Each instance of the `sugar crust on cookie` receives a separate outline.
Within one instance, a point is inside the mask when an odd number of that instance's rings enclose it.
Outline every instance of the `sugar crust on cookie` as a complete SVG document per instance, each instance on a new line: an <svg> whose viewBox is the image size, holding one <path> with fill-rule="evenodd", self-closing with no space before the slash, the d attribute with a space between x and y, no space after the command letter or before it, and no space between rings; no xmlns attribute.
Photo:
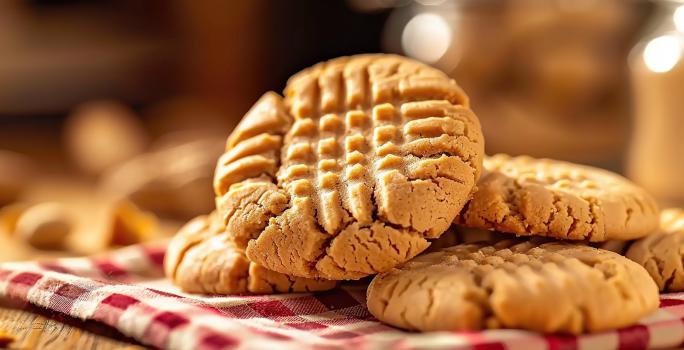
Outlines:
<svg viewBox="0 0 684 350"><path fill-rule="evenodd" d="M210 294L228 294L249 293L262 294L323 291L334 288L337 283L333 281L295 277L268 270L248 260L243 249L238 248L221 226L220 220L213 214L208 216L199 216L184 225L168 246L164 264L166 274L172 281L176 285L186 292Z"/></svg>
<svg viewBox="0 0 684 350"><path fill-rule="evenodd" d="M375 277L368 289L367 303L370 311L379 320L401 328L424 331L451 330L477 330L487 328L519 328L542 332L575 334L613 329L631 324L658 308L659 299L657 287L642 267L618 254L580 244L556 242L538 244L533 240L504 240L491 245L487 243L457 245L434 253L422 255L397 268Z"/></svg>
<svg viewBox="0 0 684 350"><path fill-rule="evenodd" d="M628 258L640 264L647 270L658 286L661 291L674 292L684 292L684 209L671 208L662 211L660 229L656 232L633 242L625 254Z"/></svg>
<svg viewBox="0 0 684 350"><path fill-rule="evenodd" d="M503 154L484 158L484 173L477 185L478 189L469 203L455 222L468 227L488 229L528 236L545 236L562 239L602 242L609 240L627 240L643 237L657 228L659 209L652 196L623 177L605 170L571 163L547 159L536 159L524 156L512 157Z"/></svg>
<svg viewBox="0 0 684 350"><path fill-rule="evenodd" d="M249 259L271 270L304 277L320 277L338 280L359 278L389 269L421 252L448 227L469 198L480 175L484 143L478 119L468 107L468 98L456 83L441 72L415 61L392 55L360 55L327 61L300 72L289 80L283 101L276 93L268 93L250 110L228 139L226 153L219 159L214 182L218 210L238 245L245 248Z"/></svg>

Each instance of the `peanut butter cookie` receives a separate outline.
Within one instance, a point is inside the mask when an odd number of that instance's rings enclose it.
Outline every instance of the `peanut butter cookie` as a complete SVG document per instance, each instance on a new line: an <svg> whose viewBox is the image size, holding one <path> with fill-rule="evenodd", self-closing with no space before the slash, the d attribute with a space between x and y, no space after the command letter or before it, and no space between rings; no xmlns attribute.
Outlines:
<svg viewBox="0 0 684 350"><path fill-rule="evenodd" d="M684 209L676 209L672 208L663 211L661 215L661 227L658 231L634 242L625 253L628 258L644 266L659 287L661 291L676 292L684 291Z"/></svg>
<svg viewBox="0 0 684 350"><path fill-rule="evenodd" d="M441 72L420 63L395 55L362 55L340 58L318 64L293 76L286 87L284 100L274 92L265 94L246 115L228 139L226 153L219 159L214 181L218 211L239 247L244 247L250 260L271 270L296 276L337 280L356 279L389 269L415 256L428 246L428 239L438 238L448 227L470 197L481 171L484 143L478 119L469 108L467 97L456 83Z"/></svg>
<svg viewBox="0 0 684 350"><path fill-rule="evenodd" d="M632 324L658 307L659 297L657 287L642 267L618 254L580 244L553 242L540 244L534 240L505 240L493 244L485 243L464 244L420 256L391 271L376 276L368 288L368 308L376 318L391 325L411 330L429 331L444 330L477 330L485 328L518 328L551 333L570 333L574 334L612 329Z"/></svg>
<svg viewBox="0 0 684 350"><path fill-rule="evenodd" d="M337 283L333 281L309 279L289 276L272 271L250 262L245 255L244 250L238 248L228 235L224 231L220 221L215 214L207 216L200 216L187 223L172 240L168 247L164 264L166 275L177 285L186 292L195 293L220 294L254 293L261 294L320 291L334 288Z"/></svg>
<svg viewBox="0 0 684 350"><path fill-rule="evenodd" d="M528 236L546 236L561 239L601 242L609 240L627 240L643 237L657 228L659 211L655 200L646 192L619 175L604 170L555 160L499 155L484 159L485 172L477 185L478 189L473 198L455 222L468 227L488 229Z"/></svg>

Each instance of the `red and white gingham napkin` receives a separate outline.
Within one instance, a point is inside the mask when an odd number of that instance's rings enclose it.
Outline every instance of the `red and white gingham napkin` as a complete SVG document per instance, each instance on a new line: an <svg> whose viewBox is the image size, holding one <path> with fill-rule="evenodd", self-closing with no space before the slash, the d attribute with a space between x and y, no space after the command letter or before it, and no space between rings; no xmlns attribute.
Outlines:
<svg viewBox="0 0 684 350"><path fill-rule="evenodd" d="M336 349L341 348L374 349L637 349L678 347L684 343L684 293L661 295L661 308L634 326L615 331L579 336L542 335L518 330L497 330L478 332L454 332L410 333L381 324L370 315L365 306L365 286L358 284L348 285L336 290L321 293L260 296L199 297L181 293L162 277L163 244L152 246L132 246L102 257L61 259L47 263L26 262L0 264L0 297L17 299L57 312L81 319L102 322L147 345L171 349ZM554 305L548 305L551 313Z"/></svg>

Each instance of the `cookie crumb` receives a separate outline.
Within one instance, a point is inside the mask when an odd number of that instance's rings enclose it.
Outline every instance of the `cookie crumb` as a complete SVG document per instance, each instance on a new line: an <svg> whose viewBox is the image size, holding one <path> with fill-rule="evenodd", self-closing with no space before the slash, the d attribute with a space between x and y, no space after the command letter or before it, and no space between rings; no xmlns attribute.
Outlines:
<svg viewBox="0 0 684 350"><path fill-rule="evenodd" d="M4 348L13 343L16 339L16 337L6 330L0 329L0 347Z"/></svg>

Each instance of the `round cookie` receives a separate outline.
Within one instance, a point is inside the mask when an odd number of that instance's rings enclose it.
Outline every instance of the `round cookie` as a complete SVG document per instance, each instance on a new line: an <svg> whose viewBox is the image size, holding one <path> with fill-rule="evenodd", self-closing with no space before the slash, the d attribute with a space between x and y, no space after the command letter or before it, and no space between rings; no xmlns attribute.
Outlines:
<svg viewBox="0 0 684 350"><path fill-rule="evenodd" d="M214 183L218 211L239 247L244 247L250 260L269 269L295 276L336 280L356 279L387 270L417 255L429 245L428 240L437 238L445 231L470 197L481 171L484 143L478 119L469 108L467 97L456 83L441 72L418 62L394 55L362 55L340 58L318 64L295 75L288 82L284 100L274 92L265 94L246 115L228 139L226 151L217 164Z"/></svg>
<svg viewBox="0 0 684 350"><path fill-rule="evenodd" d="M469 203L455 222L468 227L487 229L527 236L546 236L561 239L601 242L609 240L628 240L642 237L657 229L659 210L654 199L643 190L619 175L601 169L548 159L534 159L526 156L514 157L496 155L484 159L484 173L477 185L478 189Z"/></svg>
<svg viewBox="0 0 684 350"><path fill-rule="evenodd" d="M674 292L684 291L684 209L676 209L672 208L663 211L661 215L661 225L660 230L636 241L630 246L626 253L626 257L640 264L647 270L658 286L661 291Z"/></svg>
<svg viewBox="0 0 684 350"><path fill-rule="evenodd" d="M379 320L400 328L424 331L453 330L477 330L485 328L517 328L549 333L579 333L601 331L629 325L658 308L659 298L657 287L642 267L618 254L584 245L560 242L539 243L535 240L505 240L493 244L479 243L458 245L438 252L422 255L399 267L375 277L367 290L367 302L370 312Z"/></svg>
<svg viewBox="0 0 684 350"><path fill-rule="evenodd" d="M165 274L178 286L183 290L191 293L224 294L250 293L261 294L322 291L331 289L336 286L336 281L309 279L289 276L266 269L249 261L246 256L244 250L238 248L225 232L217 216L213 214L209 216L200 216L195 218L182 227L178 233L169 244L164 262Z"/></svg>

